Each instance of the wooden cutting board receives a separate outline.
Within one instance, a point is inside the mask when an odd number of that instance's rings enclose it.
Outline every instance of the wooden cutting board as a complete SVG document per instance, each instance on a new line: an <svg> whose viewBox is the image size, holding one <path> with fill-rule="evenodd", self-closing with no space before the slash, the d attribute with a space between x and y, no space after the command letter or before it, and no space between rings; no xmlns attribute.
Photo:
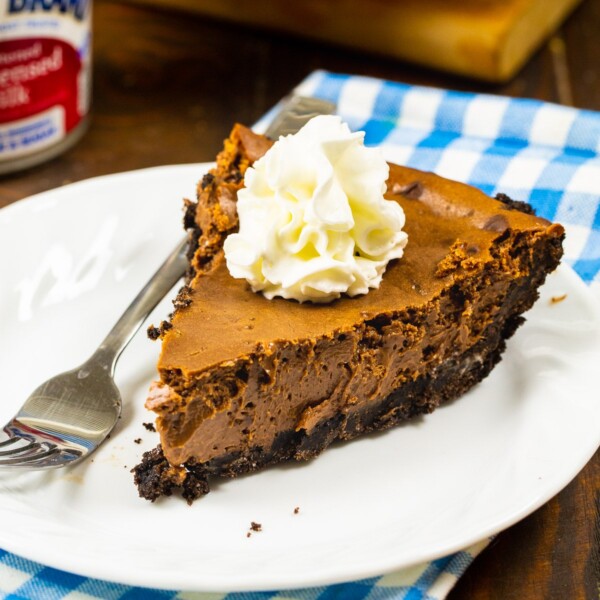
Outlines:
<svg viewBox="0 0 600 600"><path fill-rule="evenodd" d="M247 24L255 27L271 29L369 51L485 80L500 82L510 79L581 0L251 0L125 0L165 8L190 11Z"/></svg>

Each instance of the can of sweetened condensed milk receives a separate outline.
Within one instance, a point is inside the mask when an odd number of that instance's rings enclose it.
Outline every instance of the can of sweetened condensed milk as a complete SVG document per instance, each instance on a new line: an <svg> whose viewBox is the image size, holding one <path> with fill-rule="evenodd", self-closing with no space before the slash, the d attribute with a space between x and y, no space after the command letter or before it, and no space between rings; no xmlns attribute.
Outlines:
<svg viewBox="0 0 600 600"><path fill-rule="evenodd" d="M92 0L0 0L0 174L27 168L52 158L69 148L80 138L86 128L91 88L91 22Z"/></svg>

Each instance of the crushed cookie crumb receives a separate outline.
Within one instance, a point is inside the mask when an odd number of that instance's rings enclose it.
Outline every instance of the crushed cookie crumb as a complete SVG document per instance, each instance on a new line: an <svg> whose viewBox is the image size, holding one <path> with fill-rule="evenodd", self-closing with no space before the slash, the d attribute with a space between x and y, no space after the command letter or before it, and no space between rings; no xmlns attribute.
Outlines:
<svg viewBox="0 0 600 600"><path fill-rule="evenodd" d="M197 203L188 199L184 199L184 209L183 226L185 230L192 230L196 227L195 220L197 207Z"/></svg>
<svg viewBox="0 0 600 600"><path fill-rule="evenodd" d="M294 514L299 514L300 510L301 509L297 506L296 506L293 511Z"/></svg>
<svg viewBox="0 0 600 600"><path fill-rule="evenodd" d="M252 532L247 532L246 535L247 538L250 538L252 534L250 533Z"/></svg>
<svg viewBox="0 0 600 600"><path fill-rule="evenodd" d="M551 304L555 304L559 303L563 301L567 298L567 294L566 293L564 294L559 296L555 296L551 297L550 302Z"/></svg>
<svg viewBox="0 0 600 600"><path fill-rule="evenodd" d="M147 422L149 423L143 423L144 428L148 431L151 432L156 432L156 430L154 424L151 422Z"/></svg>
<svg viewBox="0 0 600 600"><path fill-rule="evenodd" d="M514 200L505 194L499 193L495 195L495 199L501 202L507 210L516 210L522 212L526 214L535 215L535 211L531 205L524 201Z"/></svg>
<svg viewBox="0 0 600 600"><path fill-rule="evenodd" d="M143 441L142 440L141 438L136 438L135 440L134 438L134 443L139 444Z"/></svg>
<svg viewBox="0 0 600 600"><path fill-rule="evenodd" d="M174 467L169 464L163 453L162 448L159 444L154 450L143 453L142 462L131 470L134 475L134 482L138 488L139 496L153 502L161 496L170 496L174 488L181 488L181 495L189 504L209 492L209 488L207 475L203 470L188 462L183 467Z"/></svg>
<svg viewBox="0 0 600 600"><path fill-rule="evenodd" d="M163 320L158 327L151 325L147 330L147 334L148 338L154 341L162 337L166 331L170 330L173 326L171 322L167 320ZM171 318L171 315L168 317Z"/></svg>
<svg viewBox="0 0 600 600"><path fill-rule="evenodd" d="M147 329L147 337L152 340L157 340L160 336L160 329L154 326L155 325L150 325Z"/></svg>
<svg viewBox="0 0 600 600"><path fill-rule="evenodd" d="M244 178L244 177L240 170L236 167L231 173L226 176L224 180L227 182L236 184L241 182Z"/></svg>
<svg viewBox="0 0 600 600"><path fill-rule="evenodd" d="M262 524L252 521L250 525L250 527L251 531L258 532L262 531Z"/></svg>
<svg viewBox="0 0 600 600"><path fill-rule="evenodd" d="M204 189L214 182L215 178L214 174L209 172L205 174L202 178L201 183L201 188Z"/></svg>
<svg viewBox="0 0 600 600"><path fill-rule="evenodd" d="M192 291L190 287L184 284L179 291L173 303L175 310L180 310L187 307L192 303L192 299L191 295ZM169 323L170 329L173 325Z"/></svg>

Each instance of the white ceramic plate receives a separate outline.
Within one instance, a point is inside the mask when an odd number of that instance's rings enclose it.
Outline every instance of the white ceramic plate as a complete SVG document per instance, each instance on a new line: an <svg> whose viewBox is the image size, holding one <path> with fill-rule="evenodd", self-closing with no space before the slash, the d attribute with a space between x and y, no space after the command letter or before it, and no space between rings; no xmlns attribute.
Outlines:
<svg viewBox="0 0 600 600"><path fill-rule="evenodd" d="M278 468L215 485L211 493L190 507L176 497L152 504L138 498L130 472L144 450L154 447L158 439L141 425L153 418L143 407L159 347L140 333L121 357L116 378L124 398L124 415L112 436L89 461L70 470L20 475L0 473L0 547L48 565L85 575L131 584L192 590L253 590L315 585L372 576L451 553L500 530L529 514L564 487L587 462L600 443L600 369L600 311L586 286L564 265L548 281L526 324L511 341L503 361L487 379L466 396L411 424L329 449L317 461ZM6 422L36 385L55 373L77 365L88 356L181 235L180 198L192 195L206 164L159 168L98 178L41 194L0 211L0 378L1 384L0 423ZM156 323L172 310L167 298L150 319ZM247 536L251 521L261 522L263 531ZM552 305L550 298L565 294L566 300Z"/></svg>

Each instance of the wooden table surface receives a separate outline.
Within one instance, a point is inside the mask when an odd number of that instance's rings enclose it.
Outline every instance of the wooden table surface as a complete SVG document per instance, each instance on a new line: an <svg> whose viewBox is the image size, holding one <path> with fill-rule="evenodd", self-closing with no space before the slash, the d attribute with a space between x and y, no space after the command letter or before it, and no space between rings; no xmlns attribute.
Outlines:
<svg viewBox="0 0 600 600"><path fill-rule="evenodd" d="M400 81L465 90L537 98L600 111L600 66L597 47L600 30L600 0L586 0L512 82L499 86L462 79L386 59L220 23L203 18L128 6L105 0L96 0L94 11L94 108L90 129L79 144L61 157L28 171L0 178L0 208L26 196L89 177L157 165L211 161L234 121L251 124L313 69L322 68L334 71L365 74ZM596 455L568 487L529 517L500 535L474 562L449 596L449 600L484 599L600 599L600 452Z"/></svg>

